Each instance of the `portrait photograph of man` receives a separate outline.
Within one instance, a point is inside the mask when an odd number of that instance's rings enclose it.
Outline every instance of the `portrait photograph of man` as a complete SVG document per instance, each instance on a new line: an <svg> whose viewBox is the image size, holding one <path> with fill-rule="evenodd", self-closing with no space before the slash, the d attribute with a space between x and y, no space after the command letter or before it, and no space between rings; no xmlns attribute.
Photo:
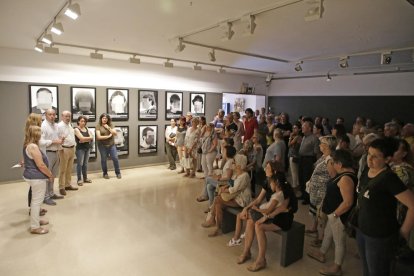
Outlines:
<svg viewBox="0 0 414 276"><path fill-rule="evenodd" d="M118 135L114 136L114 142L117 149L118 155L119 156L124 155L128 155L129 153L129 127L127 126L120 126L114 128Z"/></svg>
<svg viewBox="0 0 414 276"><path fill-rule="evenodd" d="M205 115L205 102L206 94L204 93L190 93L190 112L195 115Z"/></svg>
<svg viewBox="0 0 414 276"><path fill-rule="evenodd" d="M179 118L183 113L183 103L182 105L183 97L183 93L181 92L166 92L166 119L168 120L172 118Z"/></svg>
<svg viewBox="0 0 414 276"><path fill-rule="evenodd" d="M45 119L45 112L49 109L55 110L56 114L59 114L58 109L58 86L47 86L29 85L30 100L29 113L34 113L42 115L42 119ZM58 121L58 116L56 116L56 121Z"/></svg>
<svg viewBox="0 0 414 276"><path fill-rule="evenodd" d="M110 114L113 121L121 121L128 120L129 114L128 116L129 104L128 93L128 89L107 89L107 113Z"/></svg>
<svg viewBox="0 0 414 276"><path fill-rule="evenodd" d="M157 109L158 95L158 91L140 90L139 91L139 105L138 118L141 120L156 120L157 118Z"/></svg>
<svg viewBox="0 0 414 276"><path fill-rule="evenodd" d="M152 153L157 152L157 126L141 126L143 125L139 126L139 148L138 152L139 154L144 153Z"/></svg>
<svg viewBox="0 0 414 276"><path fill-rule="evenodd" d="M71 87L71 95L72 121L76 121L80 115L85 115L88 119L88 121L96 121L96 104L95 100L96 96L96 89L94 88L75 87Z"/></svg>

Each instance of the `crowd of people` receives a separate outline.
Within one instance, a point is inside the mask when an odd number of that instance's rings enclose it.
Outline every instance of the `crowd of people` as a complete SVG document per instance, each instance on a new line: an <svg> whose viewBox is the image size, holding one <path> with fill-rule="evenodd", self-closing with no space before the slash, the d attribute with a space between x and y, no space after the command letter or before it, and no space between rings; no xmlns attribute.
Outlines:
<svg viewBox="0 0 414 276"><path fill-rule="evenodd" d="M222 233L223 210L227 207L239 207L242 211L237 215L236 231L227 246L241 245L244 237L244 248L236 263L242 264L251 258L251 247L256 236L259 251L255 261L246 268L251 271L257 271L266 267L266 231L290 230L299 200L308 207L313 222L306 230L306 235L314 237L307 252L310 257L322 263L326 261L326 254L333 241L335 248L334 263L319 270L322 275L341 275L346 249L346 230L351 211L358 210L356 238L363 267L364 275L389 275L391 261L397 239L404 239L410 248L414 250L414 171L413 167L414 141L414 125L410 123L403 125L396 119L381 126L375 125L372 120L360 117L356 118L351 132L346 131L343 118L337 118L335 125L331 126L327 118L302 116L292 124L287 113L272 114L263 109L254 111L248 107L243 118L238 111L226 115L222 109L218 111L212 122L208 122L204 116L195 117L190 113L176 120L172 118L165 132L165 142L169 170L176 170L185 177L196 178L197 171L204 184L196 202L207 202L206 218L201 226L215 228L207 236L214 237ZM48 232L43 226L49 222L39 218L48 211L41 208L41 204L56 205L55 200L64 198L66 191L74 191L85 183L92 183L87 174L88 159L93 135L86 125L89 118L82 115L77 118L77 127L73 128L70 122L71 115L69 111L62 112L62 121L55 124L56 114L54 109L48 109L43 123L40 115L31 113L26 122L23 152L24 178L30 184L29 201L31 220L31 234L44 234ZM96 137L100 154L103 177L109 179L107 164L108 155L112 159L116 176L120 180L121 174L114 138L117 134L112 123L110 115L104 113L100 116L96 129ZM77 186L71 185L71 173L75 155L77 160ZM55 176L59 178L59 194L54 191Z"/></svg>
<svg viewBox="0 0 414 276"><path fill-rule="evenodd" d="M335 247L334 263L318 271L324 275L342 275L342 266L345 258L348 221L351 213L358 213L356 239L363 268L364 275L389 275L393 256L399 239L405 241L410 248L414 250L414 171L413 167L414 141L414 125L410 123L404 125L395 119L381 126L373 124L373 120L357 116L350 132L345 129L344 118L339 117L331 127L328 118L300 116L296 122L290 123L288 113L270 114L263 108L254 112L249 107L242 118L238 112L226 114L220 109L212 122L206 123L205 117L193 118L191 113L179 119L178 127L172 120L165 139L169 146L177 146L173 151L169 150L170 169L176 169L176 155L180 168L178 173L185 173L184 177L195 178L197 172L204 172L199 178L204 180L203 188L196 200L200 202L208 202L206 219L201 226L214 228L209 237L220 235L224 207L238 207L242 210L237 217L236 230L228 246L241 245L244 237L244 250L236 262L240 264L251 258L250 248L256 236L259 250L255 261L246 268L252 272L266 267L266 231L287 230L291 227L298 200L309 207L312 223L305 231L306 235L315 237L309 244L308 256L324 264L328 250L333 243ZM242 235L244 220L246 229Z"/></svg>
<svg viewBox="0 0 414 276"><path fill-rule="evenodd" d="M67 195L67 191L77 191L79 186L93 182L87 177L89 155L93 139L93 135L86 125L88 120L87 116L81 115L77 118L77 127L73 128L71 122L71 112L63 111L61 115L62 121L56 124L56 111L52 109L47 109L44 122L40 114L31 113L26 120L22 163L24 167L23 176L30 186L28 197L28 203L30 208L31 234L45 234L49 231L42 226L47 225L49 221L39 218L47 213L46 209L41 208L42 203L52 206L56 204L55 200L63 199ZM105 179L109 179L107 167L107 159L110 155L114 165L116 175L119 180L121 175L114 138L117 134L112 124L110 115L104 113L100 117L96 129L96 136L101 157L102 172ZM77 160L77 186L70 184L75 155ZM58 178L58 189L59 193L55 193L55 178Z"/></svg>

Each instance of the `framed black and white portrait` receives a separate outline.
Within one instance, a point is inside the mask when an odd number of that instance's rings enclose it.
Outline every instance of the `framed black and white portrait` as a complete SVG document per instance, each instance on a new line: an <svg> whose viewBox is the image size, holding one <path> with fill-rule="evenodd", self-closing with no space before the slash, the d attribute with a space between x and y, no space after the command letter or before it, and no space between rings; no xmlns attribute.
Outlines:
<svg viewBox="0 0 414 276"><path fill-rule="evenodd" d="M88 127L88 128L92 134L93 138L92 142L91 147L89 158L95 158L97 157L97 153L96 136L96 131L95 127Z"/></svg>
<svg viewBox="0 0 414 276"><path fill-rule="evenodd" d="M144 90L139 90L138 93L139 102L138 109L138 119L141 120L156 120L157 118L158 112L157 108L158 98L158 91Z"/></svg>
<svg viewBox="0 0 414 276"><path fill-rule="evenodd" d="M138 152L139 154L152 153L158 152L157 151L157 126L155 125L141 125L139 126L138 127L138 144L139 142Z"/></svg>
<svg viewBox="0 0 414 276"><path fill-rule="evenodd" d="M167 91L166 94L166 120L168 120L174 118L179 118L183 113L183 93L181 92L175 92Z"/></svg>
<svg viewBox="0 0 414 276"><path fill-rule="evenodd" d="M111 117L113 121L124 121L128 120L129 114L129 90L127 89L109 89L108 87L107 92L107 112Z"/></svg>
<svg viewBox="0 0 414 276"><path fill-rule="evenodd" d="M34 113L42 115L42 119L45 119L45 112L49 109L55 110L56 114L56 121L58 121L59 114L58 105L58 88L59 87L55 86L30 85L29 86L29 113Z"/></svg>
<svg viewBox="0 0 414 276"><path fill-rule="evenodd" d="M76 87L71 87L71 105L72 121L76 121L81 114L87 117L89 121L96 121L96 100L95 102L96 94L96 88Z"/></svg>
<svg viewBox="0 0 414 276"><path fill-rule="evenodd" d="M204 93L190 93L190 111L192 114L200 116L201 115L205 115L205 104L206 94Z"/></svg>
<svg viewBox="0 0 414 276"><path fill-rule="evenodd" d="M129 154L129 127L127 126L119 126L114 128L117 134L114 138L114 142L117 149L118 156L127 155Z"/></svg>

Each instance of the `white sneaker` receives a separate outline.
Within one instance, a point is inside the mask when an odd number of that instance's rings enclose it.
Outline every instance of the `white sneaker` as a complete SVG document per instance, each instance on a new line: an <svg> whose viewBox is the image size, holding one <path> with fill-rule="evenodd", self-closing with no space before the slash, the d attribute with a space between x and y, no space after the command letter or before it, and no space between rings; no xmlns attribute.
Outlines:
<svg viewBox="0 0 414 276"><path fill-rule="evenodd" d="M241 239L236 240L235 241L233 237L228 243L227 246L232 247L236 246L241 245L241 241L242 243Z"/></svg>

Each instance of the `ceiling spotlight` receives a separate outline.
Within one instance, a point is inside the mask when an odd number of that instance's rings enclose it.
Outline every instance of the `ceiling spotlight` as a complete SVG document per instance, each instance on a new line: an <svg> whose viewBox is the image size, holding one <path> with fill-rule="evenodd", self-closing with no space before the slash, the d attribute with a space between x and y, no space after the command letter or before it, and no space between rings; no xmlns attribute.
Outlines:
<svg viewBox="0 0 414 276"><path fill-rule="evenodd" d="M392 61L392 52L385 52L381 54L381 65L387 65L391 63Z"/></svg>
<svg viewBox="0 0 414 276"><path fill-rule="evenodd" d="M179 42L175 50L176 53L181 52L185 49L186 45L184 44L183 43L183 38L179 38L178 40Z"/></svg>
<svg viewBox="0 0 414 276"><path fill-rule="evenodd" d="M202 70L202 68L200 65L199 66L197 62L193 67L193 70Z"/></svg>
<svg viewBox="0 0 414 276"><path fill-rule="evenodd" d="M51 46L49 47L45 47L44 50L45 53L54 54L59 54L59 48Z"/></svg>
<svg viewBox="0 0 414 276"><path fill-rule="evenodd" d="M72 1L69 1L69 5L65 12L65 15L69 17L74 20L76 20L81 14L80 7L78 3L72 4Z"/></svg>
<svg viewBox="0 0 414 276"><path fill-rule="evenodd" d="M327 75L326 81L329 82L333 79L332 78L328 72Z"/></svg>
<svg viewBox="0 0 414 276"><path fill-rule="evenodd" d="M308 10L304 18L306 22L307 21L313 21L322 18L322 14L324 10L322 0L309 0L308 3L312 5Z"/></svg>
<svg viewBox="0 0 414 276"><path fill-rule="evenodd" d="M51 45L53 41L52 36L52 35L45 33L41 40L43 42L47 44Z"/></svg>
<svg viewBox="0 0 414 276"><path fill-rule="evenodd" d="M95 52L90 53L90 57L94 59L103 59L103 54L98 53L98 50L95 50Z"/></svg>
<svg viewBox="0 0 414 276"><path fill-rule="evenodd" d="M42 44L38 42L37 41L36 47L35 45L34 49L39 52L43 52L44 51L43 44Z"/></svg>
<svg viewBox="0 0 414 276"><path fill-rule="evenodd" d="M341 57L339 63L339 67L344 69L345 68L349 67L348 66L348 59L349 57L347 56L345 57Z"/></svg>
<svg viewBox="0 0 414 276"><path fill-rule="evenodd" d="M168 58L166 62L164 62L164 67L167 68L173 68L174 66L174 64L173 63L169 61L169 60Z"/></svg>
<svg viewBox="0 0 414 276"><path fill-rule="evenodd" d="M54 22L51 28L51 32L56 33L54 34L60 35L64 32L63 27L64 26L60 23L58 23Z"/></svg>
<svg viewBox="0 0 414 276"><path fill-rule="evenodd" d="M256 26L255 20L255 16L250 14L246 15L241 18L241 21L243 25L243 35L251 35L254 33Z"/></svg>
<svg viewBox="0 0 414 276"><path fill-rule="evenodd" d="M211 52L208 53L209 59L211 62L215 62L216 60L215 54L215 50L213 49L212 48Z"/></svg>
<svg viewBox="0 0 414 276"><path fill-rule="evenodd" d="M234 34L234 31L232 29L232 23L230 22L219 23L219 27L222 32L221 40L231 40Z"/></svg>
<svg viewBox="0 0 414 276"><path fill-rule="evenodd" d="M222 67L221 67L217 69L217 72L220 73L224 73L227 71Z"/></svg>
<svg viewBox="0 0 414 276"><path fill-rule="evenodd" d="M274 76L270 74L269 73L266 77L265 81L267 82L271 82L273 77Z"/></svg>
<svg viewBox="0 0 414 276"><path fill-rule="evenodd" d="M294 69L295 69L296 72L298 72L302 71L301 63L302 65L303 61L302 61L298 62L297 62Z"/></svg>
<svg viewBox="0 0 414 276"><path fill-rule="evenodd" d="M137 56L135 55L132 56L134 57L130 57L129 60L130 63L139 64L140 64L140 59L135 57Z"/></svg>

